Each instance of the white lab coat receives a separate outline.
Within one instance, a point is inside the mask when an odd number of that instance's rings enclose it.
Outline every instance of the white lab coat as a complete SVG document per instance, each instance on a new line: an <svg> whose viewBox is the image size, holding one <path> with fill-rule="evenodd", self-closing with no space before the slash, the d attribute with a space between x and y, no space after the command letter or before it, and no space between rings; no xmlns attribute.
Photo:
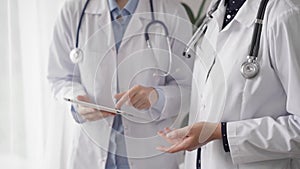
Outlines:
<svg viewBox="0 0 300 169"><path fill-rule="evenodd" d="M198 121L218 122L223 121L228 122L227 130L230 152L226 153L223 148L222 140L214 141L202 147L201 160L203 169L300 169L300 108L299 104L300 98L300 36L299 32L300 24L300 0L270 0L266 10L259 53L260 73L253 79L245 80L240 73L240 66L245 61L249 51L253 32L254 24L260 0L247 0L231 23L222 29L225 11L224 0L222 0L217 11L213 14L213 18L209 24L204 39L198 46L198 53L217 54L215 66L212 70L209 79L205 86L205 79L208 69L205 67L206 63L212 63L212 59L204 59L200 56L196 56L194 68L194 80L192 88L192 100L190 124ZM186 169L195 169L196 151L186 153ZM210 47L214 50L208 51L202 50Z"/></svg>
<svg viewBox="0 0 300 169"><path fill-rule="evenodd" d="M85 1L79 0L66 1L55 27L53 41L50 51L49 70L48 78L52 86L53 92L58 99L65 97L75 97L79 95L89 95L95 103L111 107L115 105L113 97L117 92L117 86L122 93L135 85L151 86L160 88L163 92L165 99L165 104L162 112L150 111L139 112L128 106L123 109L136 115L141 115L151 121L142 122L138 119L123 118L126 146L130 169L151 169L155 168L168 169L177 169L181 153L173 154L164 154L154 149L157 145L165 144L163 140L157 136L156 132L166 127L178 124L188 111L190 94L193 60L182 57L183 50L192 33L192 29L185 11L178 1L170 0L154 0L154 10L159 13L155 17L164 22L168 28L171 40L173 55L172 78L168 77L154 76L157 68L167 71L169 58L167 52L166 41L162 27L156 25L150 28L150 32L161 34L156 36L150 35L152 46L159 49L154 50L155 56L147 47L144 36L145 27L151 20L149 1L140 1L124 35L118 54L116 54L115 43L111 22L110 12L106 0L91 0L87 7L81 27L79 47L83 49L84 53L83 61L76 65L72 63L69 57L69 53L74 47L78 21ZM85 123L79 126L73 143L73 147L69 169L104 169L107 157L107 152L113 119L110 117L99 121Z"/></svg>

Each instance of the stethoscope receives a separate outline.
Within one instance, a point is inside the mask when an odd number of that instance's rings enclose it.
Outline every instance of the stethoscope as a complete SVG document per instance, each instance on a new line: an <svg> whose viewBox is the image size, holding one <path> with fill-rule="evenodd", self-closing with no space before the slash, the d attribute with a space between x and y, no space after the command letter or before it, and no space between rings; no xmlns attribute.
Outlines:
<svg viewBox="0 0 300 169"><path fill-rule="evenodd" d="M164 35L166 38L168 49L169 59L169 63L168 68L166 72L162 74L158 74L156 73L153 75L158 76L164 76L162 77L169 76L171 73L171 66L173 61L172 58L172 53L170 40L169 33L167 26L161 21L156 19L154 15L154 13L153 0L150 0L151 15L152 21L147 24L145 30L144 37L145 35L145 40L149 49L152 49L152 46L150 41L149 30L151 26L156 24L161 26L162 27L164 31ZM76 38L75 48L71 50L70 54L69 55L71 60L74 64L78 63L82 61L84 56L84 53L80 47L79 49L79 36L82 23L84 14L88 5L90 0L87 0L85 4L81 13L80 19L77 27Z"/></svg>
<svg viewBox="0 0 300 169"><path fill-rule="evenodd" d="M243 77L247 79L251 79L253 78L259 73L260 69L260 65L258 62L258 55L260 43L263 21L264 16L266 7L269 0L262 0L260 4L259 8L255 22L255 25L252 38L250 51L247 57L247 59L241 66L240 71ZM206 31L208 22L213 18L212 14L216 11L219 5L221 0L218 0L212 7L210 11L207 14L203 22L192 37L188 43L186 48L183 53L185 57L189 58L191 57L189 53L191 49L205 33Z"/></svg>

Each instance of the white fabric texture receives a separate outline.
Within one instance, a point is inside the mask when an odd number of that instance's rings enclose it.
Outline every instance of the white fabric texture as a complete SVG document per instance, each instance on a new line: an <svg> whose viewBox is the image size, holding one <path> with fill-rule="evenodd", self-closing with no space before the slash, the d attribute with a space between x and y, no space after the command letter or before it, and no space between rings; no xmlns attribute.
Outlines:
<svg viewBox="0 0 300 169"><path fill-rule="evenodd" d="M300 3L296 0L270 0L266 8L258 58L260 66L260 72L254 79L246 80L240 73L240 67L245 60L249 50L249 46L251 42L254 22L259 5L261 1L257 0L246 1L232 21L223 30L222 27L225 11L224 0L221 0L219 7L213 14L213 18L209 24L205 36L210 41L202 41L198 47L198 52L205 53L199 49L206 49L205 46L209 42L217 52L215 68L212 69L208 82L215 77L215 73L218 69L223 68L225 80L224 84L217 81L213 86L209 84L201 86L202 79L198 78L197 79L201 93L192 97L196 110L198 117L197 121L207 121L214 122L222 121L227 122L227 133L230 150L227 154L223 148L222 140L214 141L202 147L201 152L201 168L218 169L218 168L229 169L298 169L300 161L299 147L300 139L299 135L300 131L300 123L299 119L300 111L298 103L300 99L298 94L300 89L299 68L299 37L298 29L300 25ZM226 87L226 96L224 100L224 110L217 113L211 112L211 108L218 106L214 100L214 91L222 88ZM194 71L194 75L200 74L203 66L199 64L200 59L196 56ZM187 166L191 169L195 166ZM220 62L221 66L217 67Z"/></svg>

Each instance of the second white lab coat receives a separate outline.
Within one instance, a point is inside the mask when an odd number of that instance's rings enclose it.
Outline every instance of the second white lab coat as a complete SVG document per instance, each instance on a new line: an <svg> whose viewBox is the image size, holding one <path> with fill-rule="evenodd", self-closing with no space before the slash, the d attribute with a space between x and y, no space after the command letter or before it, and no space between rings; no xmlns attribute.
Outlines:
<svg viewBox="0 0 300 169"><path fill-rule="evenodd" d="M121 93L136 85L150 86L160 88L165 96L165 104L161 113L155 110L140 112L129 106L125 106L121 109L136 115L143 115L148 121L131 118L123 118L126 146L130 169L151 169L155 168L168 169L176 169L180 160L180 153L174 154L165 154L158 151L154 147L165 143L156 133L165 127L176 126L188 111L190 94L191 69L193 64L193 59L182 58L182 52L191 35L192 30L183 7L177 1L171 0L154 0L154 10L159 13L155 17L164 22L168 28L171 39L173 58L171 73L172 77L154 76L163 72L157 72L157 68L166 71L169 59L164 32L161 26L155 24L150 30L150 37L153 50L149 50L145 41L144 32L146 25L151 21L150 6L148 2L140 1L123 37L122 43L117 54L111 21L110 12L106 0L91 0L86 10L81 27L79 46L84 52L83 61L78 64L73 64L69 57L69 53L74 47L78 21L85 1L75 0L66 2L58 19L54 32L54 37L50 52L49 69L48 77L55 95L59 99L66 97L75 97L79 95L89 95L95 103L111 107L115 107L115 101L113 97L117 92L117 87ZM79 126L74 140L69 169L104 169L106 162L110 135L112 130L113 116L99 121L85 123Z"/></svg>
<svg viewBox="0 0 300 169"><path fill-rule="evenodd" d="M218 122L222 121L227 122L227 130L230 152L226 153L223 148L222 140L214 141L202 147L201 160L201 169L300 169L300 68L300 36L299 32L300 24L300 2L296 0L270 0L266 10L259 53L259 63L261 67L259 74L253 79L246 80L240 73L240 67L245 60L250 48L256 14L261 0L247 0L230 24L222 30L222 26L225 12L224 0L222 0L217 11L213 14L213 18L209 24L203 41L198 44L198 55L195 60L190 124L200 121ZM186 169L195 169L196 151L186 153ZM213 56L216 54L216 62L206 83L205 81L209 67L213 62L213 58L200 58L204 56Z"/></svg>

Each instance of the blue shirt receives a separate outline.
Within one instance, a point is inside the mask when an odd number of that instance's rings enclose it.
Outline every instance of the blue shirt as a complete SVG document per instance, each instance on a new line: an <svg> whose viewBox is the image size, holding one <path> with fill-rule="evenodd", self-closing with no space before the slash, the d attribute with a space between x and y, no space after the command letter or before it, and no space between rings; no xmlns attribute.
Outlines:
<svg viewBox="0 0 300 169"><path fill-rule="evenodd" d="M114 119L109 144L108 152L108 156L105 168L108 169L130 169L126 155L126 148L124 136L124 129L122 123L122 116L118 115L114 117ZM117 54L122 41L122 39L129 23L132 15L135 11L139 1L137 0L129 0L124 8L120 9L116 1L117 0L108 0L108 3L111 14L112 26L114 34L116 48ZM117 92L119 92L118 81L117 83Z"/></svg>
<svg viewBox="0 0 300 169"><path fill-rule="evenodd" d="M111 13L112 27L113 28L116 45L117 52L121 44L124 34L129 23L131 18L135 11L139 1L137 0L129 0L126 5L123 9L120 9L116 1L117 0L108 0L109 8Z"/></svg>

